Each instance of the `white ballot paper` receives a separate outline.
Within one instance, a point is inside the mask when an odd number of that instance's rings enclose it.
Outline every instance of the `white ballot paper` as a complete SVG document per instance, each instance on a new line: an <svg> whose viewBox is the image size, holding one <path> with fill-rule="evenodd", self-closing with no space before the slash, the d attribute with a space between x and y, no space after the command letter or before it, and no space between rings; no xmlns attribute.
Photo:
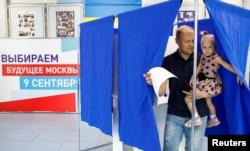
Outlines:
<svg viewBox="0 0 250 151"><path fill-rule="evenodd" d="M169 84L168 86L169 80L167 79L172 78L177 78L176 76L164 68L162 67L154 67L150 69L149 72L151 74L152 84L155 94L157 97L154 104L157 106L166 103L168 103L169 91ZM159 93L160 87L165 81L167 82L166 87L166 91L165 95L159 96Z"/></svg>

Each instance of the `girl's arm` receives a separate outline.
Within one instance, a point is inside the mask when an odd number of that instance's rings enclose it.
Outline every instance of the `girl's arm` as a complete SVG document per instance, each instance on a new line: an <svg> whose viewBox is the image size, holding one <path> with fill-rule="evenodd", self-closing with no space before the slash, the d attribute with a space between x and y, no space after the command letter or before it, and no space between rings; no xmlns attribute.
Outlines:
<svg viewBox="0 0 250 151"><path fill-rule="evenodd" d="M201 63L199 61L199 63L196 70L196 77L200 71L200 69ZM192 87L193 84L193 75L192 75L190 80L189 83Z"/></svg>
<svg viewBox="0 0 250 151"><path fill-rule="evenodd" d="M215 59L215 62L219 64L225 68L233 73L237 74L234 68L228 63L219 56L218 55Z"/></svg>
<svg viewBox="0 0 250 151"><path fill-rule="evenodd" d="M219 56L218 55L215 59L215 63L216 62L221 65L225 68L233 73L235 73L237 76L237 84L238 82L241 86L242 84L242 80L241 82L240 78L233 67Z"/></svg>
<svg viewBox="0 0 250 151"><path fill-rule="evenodd" d="M197 69L196 76L200 71L201 63L199 61L198 67L197 65Z"/></svg>

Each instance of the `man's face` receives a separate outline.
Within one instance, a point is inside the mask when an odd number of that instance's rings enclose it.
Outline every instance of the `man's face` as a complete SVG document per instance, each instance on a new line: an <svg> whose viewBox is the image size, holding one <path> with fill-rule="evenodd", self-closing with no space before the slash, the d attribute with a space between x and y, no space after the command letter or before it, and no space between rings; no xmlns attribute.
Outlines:
<svg viewBox="0 0 250 151"><path fill-rule="evenodd" d="M194 32L192 31L186 31L182 33L178 39L176 39L176 43L178 44L181 54L182 53L186 55L189 55L193 53L194 45Z"/></svg>

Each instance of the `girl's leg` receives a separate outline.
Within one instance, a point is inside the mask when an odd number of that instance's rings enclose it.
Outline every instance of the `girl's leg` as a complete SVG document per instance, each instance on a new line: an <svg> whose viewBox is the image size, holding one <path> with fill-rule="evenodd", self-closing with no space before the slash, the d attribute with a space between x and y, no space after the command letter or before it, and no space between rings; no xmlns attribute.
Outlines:
<svg viewBox="0 0 250 151"><path fill-rule="evenodd" d="M184 99L188 109L190 112L191 114L192 112L192 98L188 97L185 97ZM199 115L197 111L197 110L196 106L194 109L195 117L199 117Z"/></svg>
<svg viewBox="0 0 250 151"><path fill-rule="evenodd" d="M213 103L212 102L212 97L208 97L207 99L206 97L206 101L210 114L210 119L207 124L207 126L208 128L219 125L220 124L220 120L217 118L216 113L216 109Z"/></svg>
<svg viewBox="0 0 250 151"><path fill-rule="evenodd" d="M201 124L202 124L202 122L198 113L196 106L194 108L195 125L196 126L197 126ZM185 97L184 99L186 103L188 110L189 108L190 113L192 113L192 106L193 108L192 98L188 97ZM192 123L191 119L189 120L185 123L186 128L187 127L191 127Z"/></svg>
<svg viewBox="0 0 250 151"><path fill-rule="evenodd" d="M212 115L216 116L216 110L214 104L212 102L212 97L208 97L204 99L206 99L206 101L210 114L210 116ZM211 118L212 118L213 117L211 117Z"/></svg>

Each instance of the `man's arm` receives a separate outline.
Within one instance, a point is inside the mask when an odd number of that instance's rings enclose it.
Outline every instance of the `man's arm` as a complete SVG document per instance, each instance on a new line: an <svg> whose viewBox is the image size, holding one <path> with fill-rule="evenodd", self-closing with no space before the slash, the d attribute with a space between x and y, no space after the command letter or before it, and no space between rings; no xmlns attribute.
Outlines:
<svg viewBox="0 0 250 151"><path fill-rule="evenodd" d="M196 99L199 99L208 97L208 94L206 92L202 91L197 88L196 89ZM193 91L192 90L190 91L183 91L185 90L181 91L188 96L186 97L190 97L192 100L192 95Z"/></svg>

